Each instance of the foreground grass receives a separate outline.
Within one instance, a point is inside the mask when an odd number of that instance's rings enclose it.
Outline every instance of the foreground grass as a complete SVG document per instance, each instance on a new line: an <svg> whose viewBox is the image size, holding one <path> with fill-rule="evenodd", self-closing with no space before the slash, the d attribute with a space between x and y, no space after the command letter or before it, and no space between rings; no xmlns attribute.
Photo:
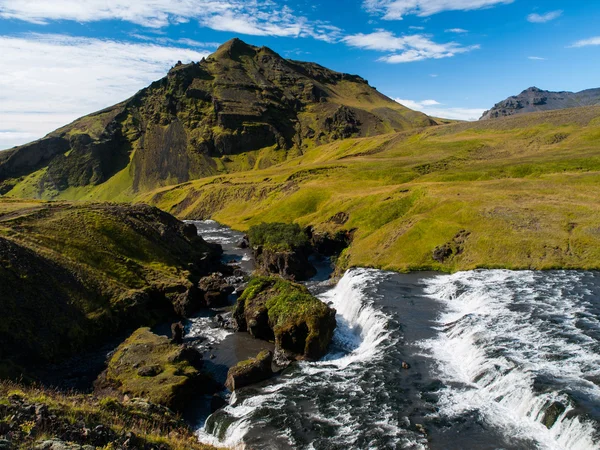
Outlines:
<svg viewBox="0 0 600 450"><path fill-rule="evenodd" d="M599 269L600 262L600 107L591 107L527 115L492 121L453 124L432 128L360 139L351 139L315 148L298 158L265 170L246 172L202 180L160 190L138 198L184 218L212 218L240 230L262 222L296 222L302 225L313 225L319 230L356 229L354 243L340 258L340 266L365 266L399 271L416 270L435 270L452 271L483 268L538 269L566 268ZM431 257L435 248L450 242L462 229L469 232L463 251L440 263ZM336 216L348 217L340 223Z"/></svg>
<svg viewBox="0 0 600 450"><path fill-rule="evenodd" d="M0 435L8 438L17 449L32 449L36 442L57 438L67 442L75 442L81 445L91 444L104 450L122 448L122 443L133 435L136 443L133 448L157 448L175 450L209 450L215 447L199 444L192 431L180 419L167 409L151 405L143 401L120 402L112 398L99 399L89 395L71 394L40 387L28 387L5 381L0 381ZM103 429L102 433L95 433L100 425ZM97 442L104 442L99 447Z"/></svg>

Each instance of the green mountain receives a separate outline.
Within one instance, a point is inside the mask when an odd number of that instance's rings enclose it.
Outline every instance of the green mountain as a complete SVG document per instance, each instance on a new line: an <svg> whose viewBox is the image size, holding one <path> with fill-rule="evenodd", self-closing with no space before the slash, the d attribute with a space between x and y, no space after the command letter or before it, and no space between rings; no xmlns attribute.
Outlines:
<svg viewBox="0 0 600 450"><path fill-rule="evenodd" d="M349 137L364 137L434 125L435 121L423 114L408 109L378 92L359 76L337 73L316 64L286 60L270 49L250 46L237 38L222 45L213 55L197 63L175 65L166 76L122 103L82 118L35 142L0 153L0 193L16 197L55 199L129 200L137 194L162 186L178 184L212 175L266 167L303 154L317 146Z"/></svg>

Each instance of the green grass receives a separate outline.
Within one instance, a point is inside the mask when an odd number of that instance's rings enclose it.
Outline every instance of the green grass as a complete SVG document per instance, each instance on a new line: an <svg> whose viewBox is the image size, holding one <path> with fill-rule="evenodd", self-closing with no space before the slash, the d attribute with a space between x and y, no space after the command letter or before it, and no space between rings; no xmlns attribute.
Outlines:
<svg viewBox="0 0 600 450"><path fill-rule="evenodd" d="M600 211L597 200L600 196L600 107L591 107L526 115L491 121L453 124L368 138L350 139L309 149L302 156L264 170L225 175L215 182L211 179L193 182L181 187L169 188L139 197L179 216L187 218L212 218L240 230L265 222L294 222L302 226L312 225L319 231L336 231L340 229L356 229L354 242L341 259L349 266L366 266L394 270L432 270L453 271L487 267L503 267L515 269L600 268ZM442 263L432 260L434 248L448 242L462 229L470 232L463 253ZM342 226L329 220L339 212L347 213L350 219Z"/></svg>

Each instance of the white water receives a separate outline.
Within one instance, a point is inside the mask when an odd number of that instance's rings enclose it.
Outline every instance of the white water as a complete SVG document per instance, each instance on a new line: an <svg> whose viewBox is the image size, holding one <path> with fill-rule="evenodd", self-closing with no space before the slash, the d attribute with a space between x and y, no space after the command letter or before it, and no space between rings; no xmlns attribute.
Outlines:
<svg viewBox="0 0 600 450"><path fill-rule="evenodd" d="M372 300L367 300L365 290L373 291L376 285L386 279L387 275L380 271L358 269L347 272L336 287L320 296L321 300L337 309L337 325L331 352L322 361L311 363L301 363L295 373L282 375L258 392L241 400L233 397L230 405L223 410L234 422L229 426L229 420L219 422L212 434L220 436L220 441L201 430L198 435L203 442L229 446L239 446L253 425L260 427L256 414L259 409L284 410L291 398L301 398L316 403L320 396L331 395L331 402L322 408L316 407L311 410L309 419L311 423L325 424L335 430L329 439L337 445L345 445L356 449L357 428L362 425L366 415L354 410L346 402L360 399L366 411L373 415L371 428L386 436L391 443L406 448L423 448L410 433L403 431L395 416L385 404L373 405L369 392L365 392L357 380L365 373L364 364L376 364L387 347L397 345L397 341L387 329L389 317L372 307ZM276 438L292 447L298 446L298 442L294 441L292 430L278 427ZM380 448L374 441L362 448ZM225 430L220 427L226 422Z"/></svg>
<svg viewBox="0 0 600 450"><path fill-rule="evenodd" d="M437 361L442 381L451 386L443 390L440 404L441 414L451 417L470 411L479 411L491 425L504 430L506 435L535 440L543 450L596 450L600 447L592 423L569 414L574 408L568 392L576 392L598 405L600 401L600 387L588 380L600 375L600 355L593 350L594 340L581 330L600 330L599 316L589 313L593 310L585 299L590 294L583 285L584 272L561 272L549 273L498 271L476 271L436 277L429 280L427 291L431 297L445 304L447 311L439 318L440 330L438 337L423 345ZM550 429L541 423L547 407L557 400L568 408ZM546 389L535 389L534 382L541 379L551 381L543 384Z"/></svg>

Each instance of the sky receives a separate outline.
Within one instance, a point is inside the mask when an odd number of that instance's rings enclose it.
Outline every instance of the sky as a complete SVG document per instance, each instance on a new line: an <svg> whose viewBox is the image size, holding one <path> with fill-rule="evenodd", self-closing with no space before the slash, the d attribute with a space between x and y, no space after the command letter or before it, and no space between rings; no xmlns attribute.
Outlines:
<svg viewBox="0 0 600 450"><path fill-rule="evenodd" d="M496 103L533 85L543 89L577 91L600 86L600 0L323 0L0 0L0 150L30 142L84 115L118 103L163 76L178 61L197 61L215 51L218 45L236 36L254 46L268 46L286 58L315 62L340 72L360 74L381 92L411 108L439 117L474 121Z"/></svg>

